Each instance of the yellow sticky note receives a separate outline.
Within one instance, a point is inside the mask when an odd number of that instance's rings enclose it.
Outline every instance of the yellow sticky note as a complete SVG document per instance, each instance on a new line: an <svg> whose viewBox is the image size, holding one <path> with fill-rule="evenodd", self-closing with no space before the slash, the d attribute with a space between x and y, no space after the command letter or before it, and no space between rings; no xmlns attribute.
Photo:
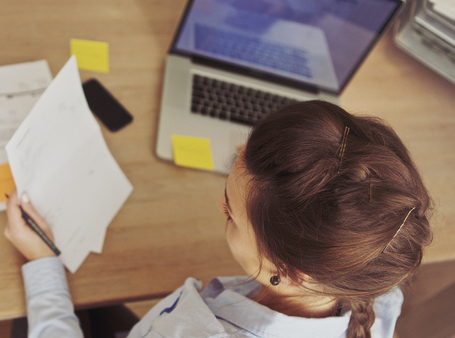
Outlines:
<svg viewBox="0 0 455 338"><path fill-rule="evenodd" d="M207 170L214 170L214 167L210 139L206 138L193 137L177 135L172 135L172 141L174 158L175 164L182 166Z"/></svg>
<svg viewBox="0 0 455 338"><path fill-rule="evenodd" d="M4 164L0 164L0 202L6 202L7 200L5 194L11 194L15 187L15 183L8 163L2 163Z"/></svg>
<svg viewBox="0 0 455 338"><path fill-rule="evenodd" d="M87 40L77 39L71 39L70 42L71 55L75 55L77 60L78 68L80 69L106 73L109 72L109 47L107 42L103 42Z"/></svg>

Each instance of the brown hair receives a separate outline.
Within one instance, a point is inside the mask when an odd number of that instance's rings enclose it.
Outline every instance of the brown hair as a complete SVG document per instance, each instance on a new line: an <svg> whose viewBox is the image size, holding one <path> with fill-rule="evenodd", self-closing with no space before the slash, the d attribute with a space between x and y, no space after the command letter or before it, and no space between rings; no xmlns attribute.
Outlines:
<svg viewBox="0 0 455 338"><path fill-rule="evenodd" d="M431 232L426 214L430 206L430 198L406 148L392 129L376 118L353 116L338 106L322 101L309 101L288 106L269 116L253 129L245 150L244 160L246 168L252 179L248 190L247 205L248 216L254 229L260 254L275 264L280 274L297 279L299 274L304 273L324 287L324 292L349 305L352 312L346 337L370 337L370 330L375 318L373 307L374 299L410 276L421 263L423 246L431 242ZM340 146L346 126L350 128L344 152L340 159ZM410 210L415 207L395 239L394 237Z"/></svg>

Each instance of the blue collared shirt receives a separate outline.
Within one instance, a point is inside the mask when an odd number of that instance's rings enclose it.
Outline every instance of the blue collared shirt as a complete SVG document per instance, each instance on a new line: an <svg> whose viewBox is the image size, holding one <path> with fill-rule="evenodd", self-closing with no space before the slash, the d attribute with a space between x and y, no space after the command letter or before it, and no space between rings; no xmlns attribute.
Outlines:
<svg viewBox="0 0 455 338"><path fill-rule="evenodd" d="M344 337L349 322L350 312L346 311L339 316L316 319L288 316L270 309L252 300L261 287L259 283L246 277L220 277L213 280L203 290L201 282L193 278L188 278L184 285L165 298L146 314L132 330L128 337L133 338L172 337L217 337L262 337L266 338L321 337ZM30 337L83 337L74 313L63 268L58 258L46 258L27 263L23 268L23 272L26 289ZM396 321L400 313L403 299L402 293L397 287L386 294L376 299L374 306L376 317L372 330L372 337L392 338Z"/></svg>
<svg viewBox="0 0 455 338"><path fill-rule="evenodd" d="M270 309L250 299L256 295L261 285L255 281L251 281L246 277L220 277L211 281L203 291L201 281L189 277L183 286L159 303L133 329L129 337L232 337L296 338L309 337L314 338L345 337L350 317L350 311L345 311L341 316L316 319L288 316ZM372 330L372 337L392 338L396 321L400 313L403 299L402 293L398 288L394 288L388 293L376 299L374 306L376 317Z"/></svg>

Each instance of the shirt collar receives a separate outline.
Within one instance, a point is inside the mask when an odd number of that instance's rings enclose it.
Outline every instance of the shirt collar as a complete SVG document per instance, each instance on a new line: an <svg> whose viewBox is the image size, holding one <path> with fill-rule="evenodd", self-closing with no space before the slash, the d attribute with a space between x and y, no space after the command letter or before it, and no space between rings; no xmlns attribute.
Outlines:
<svg viewBox="0 0 455 338"><path fill-rule="evenodd" d="M256 282L247 283L233 288L240 288L242 292L230 288L226 288L220 280L214 280L207 287L210 294L207 298L203 295L205 301L215 315L219 318L247 331L253 335L266 338L274 338L281 337L292 338L302 337L302 333L310 337L345 337L345 333L350 319L350 312L345 313L342 317L312 318L308 318L288 316L270 309L246 297L246 295L255 291L261 285Z"/></svg>

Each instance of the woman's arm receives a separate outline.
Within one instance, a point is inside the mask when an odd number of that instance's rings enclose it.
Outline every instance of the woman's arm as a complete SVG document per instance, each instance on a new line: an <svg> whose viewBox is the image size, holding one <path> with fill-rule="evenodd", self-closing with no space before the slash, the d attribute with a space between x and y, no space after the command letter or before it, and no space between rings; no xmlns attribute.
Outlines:
<svg viewBox="0 0 455 338"><path fill-rule="evenodd" d="M68 287L64 268L60 260L56 257L44 257L27 263L22 268L22 272L24 280L27 306L28 330L28 338L43 337L84 337L80 327L78 319L74 312L74 309Z"/></svg>
<svg viewBox="0 0 455 338"><path fill-rule="evenodd" d="M14 191L8 200L7 213L8 220L5 229L5 235L16 248L30 261L22 267L26 296L29 337L83 337L74 309L69 292L64 269L61 262L38 235L28 226L22 218L20 209L17 202L17 195ZM51 240L53 240L51 229L35 210L25 194L21 199L21 206L35 221Z"/></svg>

